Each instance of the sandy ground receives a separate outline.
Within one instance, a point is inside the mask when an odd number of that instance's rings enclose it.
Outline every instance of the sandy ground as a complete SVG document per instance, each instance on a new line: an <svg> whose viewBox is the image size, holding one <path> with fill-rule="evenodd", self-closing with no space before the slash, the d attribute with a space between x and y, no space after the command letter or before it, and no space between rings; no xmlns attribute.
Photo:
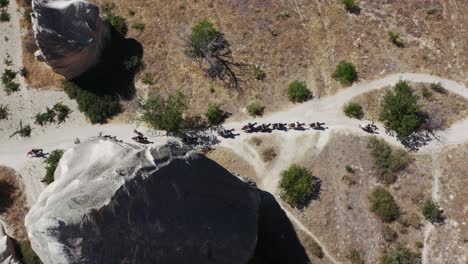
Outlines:
<svg viewBox="0 0 468 264"><path fill-rule="evenodd" d="M43 91L28 90L23 80L18 77L21 84L21 91L7 96L0 88L0 104L7 105L11 114L8 120L0 121L0 165L6 165L12 167L21 172L30 203L34 202L44 187L40 180L43 176L43 165L41 160L27 158L26 153L32 148L43 148L46 152L56 149L66 149L72 147L74 138L85 139L94 136L101 132L115 136L128 142L133 135L134 124L120 124L92 125L87 123L83 115L77 111L75 102L69 100L63 92ZM276 122L293 122L298 121L307 123L319 121L326 122L327 130L323 132L311 131L305 131L273 132L281 141L280 152L272 165L264 166L260 156L257 152L253 151L249 139L254 135L242 133L234 140L221 138L220 146L228 149L247 160L251 165L256 173L262 188L275 194L280 173L285 167L301 158L308 151L319 152L326 144L331 134L336 132L366 135L358 126L362 121L346 118L342 112L342 107L350 99L360 94L394 84L401 79L425 83L441 82L446 89L468 99L468 89L456 82L428 74L404 73L390 75L381 79L370 81L362 81L329 97L315 99L305 103L285 106L284 110L272 113L260 118L242 121L228 122L225 128L234 128L238 131L247 122L269 123ZM9 11L12 17L11 23L0 23L0 56L5 57L8 52L13 61L12 69L17 70L21 67L20 29L18 22L20 13L16 11L16 5L15 1L10 1ZM42 111L58 102L62 102L70 106L73 110L70 119L60 126L52 125L41 128L33 125L32 117L37 113ZM428 152L434 151L443 146L464 143L468 138L468 119L456 123L448 129L440 133L441 141L434 141L421 150ZM33 126L33 132L30 138L9 137L18 126L20 120ZM314 236L293 214L286 210L293 223L309 235ZM401 145L395 138L382 132L378 135L394 145ZM304 135L313 140L312 149L304 148ZM336 262L332 255L324 247L324 251L332 262ZM3 72L5 65L1 63L0 71ZM140 128L143 132L148 133L145 129ZM380 131L384 131L380 123ZM159 137L154 135L149 139Z"/></svg>

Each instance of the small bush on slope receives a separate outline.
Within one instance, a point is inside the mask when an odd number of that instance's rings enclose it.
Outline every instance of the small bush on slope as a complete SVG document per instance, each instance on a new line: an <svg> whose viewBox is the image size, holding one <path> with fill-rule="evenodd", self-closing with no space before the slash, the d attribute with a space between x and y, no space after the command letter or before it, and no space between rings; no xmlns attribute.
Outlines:
<svg viewBox="0 0 468 264"><path fill-rule="evenodd" d="M312 93L311 92L307 87L305 83L306 82L301 82L297 80L292 82L291 82L288 87L288 97L291 102L297 102L299 103L304 102L308 100L312 97Z"/></svg>
<svg viewBox="0 0 468 264"><path fill-rule="evenodd" d="M281 179L279 185L280 197L290 205L296 208L301 208L306 206L309 202L312 199L319 196L321 189L321 182L318 178L313 176L311 172L305 168L296 164L292 164L287 170L284 170L281 174Z"/></svg>
<svg viewBox="0 0 468 264"><path fill-rule="evenodd" d="M54 174L58 164L64 152L63 150L53 150L49 155L45 161L46 165L46 174L43 179L42 182L44 182L48 185L54 181Z"/></svg>
<svg viewBox="0 0 468 264"><path fill-rule="evenodd" d="M377 215L382 221L387 222L391 222L397 219L400 215L400 210L392 195L383 187L375 187L372 191L369 197L369 200L371 204L371 211Z"/></svg>
<svg viewBox="0 0 468 264"><path fill-rule="evenodd" d="M344 61L340 61L337 65L333 74L332 77L338 81L343 85L349 85L353 83L353 82L357 80L357 73L355 67L352 63Z"/></svg>

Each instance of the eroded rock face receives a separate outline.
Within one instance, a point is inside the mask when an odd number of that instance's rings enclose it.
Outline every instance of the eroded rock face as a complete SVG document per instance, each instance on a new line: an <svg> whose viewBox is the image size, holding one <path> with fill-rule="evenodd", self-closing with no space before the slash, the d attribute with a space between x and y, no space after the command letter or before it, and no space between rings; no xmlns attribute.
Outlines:
<svg viewBox="0 0 468 264"><path fill-rule="evenodd" d="M9 236L6 233L1 222L0 223L0 264L16 264L20 263L16 260L13 242Z"/></svg>
<svg viewBox="0 0 468 264"><path fill-rule="evenodd" d="M35 38L40 50L35 53L37 59L45 62L52 67L54 71L62 75L68 79L72 79L78 76L97 64L102 50L110 35L110 28L109 24L101 19L98 7L88 2L81 0L32 0L33 13L32 19Z"/></svg>
<svg viewBox="0 0 468 264"><path fill-rule="evenodd" d="M261 197L258 189L254 188L204 156L192 152L179 142L160 143L157 147L149 149L99 138L82 143L64 154L55 173L55 182L47 187L26 217L26 226L32 246L44 263L62 264L75 263L166 263L214 263L235 264L248 263L254 254L257 241L259 210Z"/></svg>

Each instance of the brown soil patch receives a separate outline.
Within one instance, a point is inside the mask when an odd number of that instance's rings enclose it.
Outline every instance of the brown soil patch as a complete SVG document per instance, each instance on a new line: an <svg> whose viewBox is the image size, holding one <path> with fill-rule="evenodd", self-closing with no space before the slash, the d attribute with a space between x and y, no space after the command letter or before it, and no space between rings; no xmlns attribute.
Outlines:
<svg viewBox="0 0 468 264"><path fill-rule="evenodd" d="M444 150L437 157L441 166L440 189L440 199L439 203L446 217L445 224L440 226L435 227L433 244L429 253L428 260L429 263L465 263L468 257L468 187L468 144Z"/></svg>
<svg viewBox="0 0 468 264"><path fill-rule="evenodd" d="M215 161L223 167L230 171L238 174L243 177L246 177L253 180L257 183L256 174L252 166L247 163L243 158L234 153L230 150L226 148L219 147L211 151L206 154L207 157Z"/></svg>
<svg viewBox="0 0 468 264"><path fill-rule="evenodd" d="M322 191L319 199L311 202L309 206L301 211L291 209L310 230L338 260L344 261L352 248L362 252L361 256L369 263L376 263L383 252L399 243L411 248L416 252L415 241L423 241L422 218L419 211L420 202L430 196L431 182L431 176L430 159L425 156L416 156L414 161L404 172L400 173L397 181L394 185L387 187L398 203L403 215L395 222L387 225L397 232L397 239L393 242L385 242L382 235L384 225L374 214L369 211L368 195L373 188L378 185L372 161L367 144L369 138L338 134L331 137L330 141L318 155L306 155L300 164L310 169L314 175L322 180ZM346 164L354 168L354 173L347 172L345 168Z"/></svg>
<svg viewBox="0 0 468 264"><path fill-rule="evenodd" d="M457 121L464 119L468 117L468 100L461 96L448 91L445 93L440 93L432 90L429 84L417 83L410 84L416 95L420 98L420 102L422 106L422 110L434 118L441 121L443 125L443 128L447 128ZM371 120L378 121L380 110L384 95L389 87L371 91L351 99L350 101L359 103L362 107L364 112L364 118Z"/></svg>
<svg viewBox="0 0 468 264"><path fill-rule="evenodd" d="M17 240L26 240L27 238L26 231L24 225L24 220L25 216L28 211L26 199L22 185L19 181L15 171L10 168L0 166L0 218L4 221L11 236Z"/></svg>

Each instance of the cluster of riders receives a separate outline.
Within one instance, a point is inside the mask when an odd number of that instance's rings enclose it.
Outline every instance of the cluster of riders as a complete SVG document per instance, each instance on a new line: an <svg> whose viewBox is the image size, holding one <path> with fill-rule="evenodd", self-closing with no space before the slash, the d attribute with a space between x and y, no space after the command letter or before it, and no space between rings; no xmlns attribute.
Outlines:
<svg viewBox="0 0 468 264"><path fill-rule="evenodd" d="M377 133L378 128L373 121L371 124L363 125L359 125L361 129L368 133L374 134L372 133Z"/></svg>
<svg viewBox="0 0 468 264"><path fill-rule="evenodd" d="M296 122L294 123L289 123L291 124L283 123L275 123L261 124L257 125L257 123L249 123L246 125L242 127L242 130L247 133L264 132L270 132L273 130L280 130L284 131L291 130L305 130L308 128L316 130L323 130L327 129L324 127L325 123L318 122L314 122L307 125L304 123Z"/></svg>

